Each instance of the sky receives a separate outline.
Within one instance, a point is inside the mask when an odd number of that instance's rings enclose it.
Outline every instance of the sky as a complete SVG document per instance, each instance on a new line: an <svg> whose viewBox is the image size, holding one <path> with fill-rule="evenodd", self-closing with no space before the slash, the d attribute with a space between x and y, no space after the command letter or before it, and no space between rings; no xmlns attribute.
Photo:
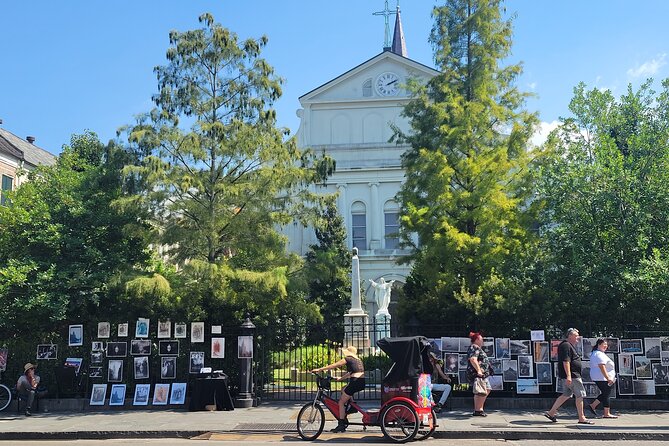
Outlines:
<svg viewBox="0 0 669 446"><path fill-rule="evenodd" d="M281 1L259 0L116 0L112 1L70 0L57 2L44 0L18 1L0 0L0 117L3 128L21 137L35 136L37 145L57 154L73 135L88 130L96 132L104 142L116 137L117 128L134 123L136 116L152 109L151 97L158 89L153 67L166 64L165 52L169 46L169 31L199 28L198 15L210 11L217 21L244 39L268 35L269 42L262 55L285 81L281 98L275 104L279 124L296 132L300 122L295 113L300 106L298 97L382 52L384 40L384 20L371 14L384 8L384 0L287 0ZM542 125L534 141L539 141L561 118L569 115L568 106L574 86L583 80L589 88L610 88L617 97L625 92L629 83L636 87L649 76L659 80L669 78L669 25L669 0L510 0L505 3L506 15L515 15L512 53L505 63L523 62L524 72L517 84L521 90L536 93L527 103L527 110L538 112ZM431 11L441 0L401 0L401 14L409 58L433 67L432 49L428 41L432 23ZM389 7L394 8L397 0L389 0Z"/></svg>

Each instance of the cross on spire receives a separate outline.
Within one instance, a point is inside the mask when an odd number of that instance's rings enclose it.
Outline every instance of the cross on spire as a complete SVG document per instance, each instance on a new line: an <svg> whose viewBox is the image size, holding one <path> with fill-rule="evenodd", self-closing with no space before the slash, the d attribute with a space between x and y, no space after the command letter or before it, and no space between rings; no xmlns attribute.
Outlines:
<svg viewBox="0 0 669 446"><path fill-rule="evenodd" d="M397 11L390 10L388 4L388 0L385 0L385 7L383 11L374 12L371 14L378 16L384 16L385 23L384 44L384 50L390 50L391 44L390 36L390 32L389 17L397 13ZM399 0L397 0L397 6L396 10L399 10Z"/></svg>

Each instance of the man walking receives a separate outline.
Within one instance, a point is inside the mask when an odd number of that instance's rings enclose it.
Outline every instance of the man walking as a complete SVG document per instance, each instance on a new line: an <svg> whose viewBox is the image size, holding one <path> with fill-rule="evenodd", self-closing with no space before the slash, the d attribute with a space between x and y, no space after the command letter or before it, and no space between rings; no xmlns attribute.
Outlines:
<svg viewBox="0 0 669 446"><path fill-rule="evenodd" d="M558 375L562 385L563 393L557 399L549 411L543 414L552 422L557 422L556 414L560 407L574 395L576 401L575 403L578 415L578 424L595 424L585 418L584 413L583 398L587 395L581 377L581 357L575 349L579 335L579 331L574 328L568 328L566 339L558 346Z"/></svg>

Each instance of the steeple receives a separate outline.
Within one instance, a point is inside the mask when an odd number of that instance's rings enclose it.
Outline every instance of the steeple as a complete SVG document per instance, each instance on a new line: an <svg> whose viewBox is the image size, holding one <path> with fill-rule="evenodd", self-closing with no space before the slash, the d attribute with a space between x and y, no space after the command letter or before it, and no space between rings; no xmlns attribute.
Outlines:
<svg viewBox="0 0 669 446"><path fill-rule="evenodd" d="M394 29L392 45L390 51L394 53L404 57L408 57L403 30L402 27L400 13L399 0L396 11L396 17Z"/></svg>

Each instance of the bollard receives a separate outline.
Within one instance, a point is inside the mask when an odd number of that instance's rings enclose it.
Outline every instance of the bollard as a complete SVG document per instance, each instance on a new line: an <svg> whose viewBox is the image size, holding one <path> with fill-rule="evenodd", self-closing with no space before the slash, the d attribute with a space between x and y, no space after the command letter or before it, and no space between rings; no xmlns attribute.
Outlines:
<svg viewBox="0 0 669 446"><path fill-rule="evenodd" d="M240 382L239 393L235 401L235 407L240 408L245 408L252 407L254 402L253 391L253 376L252 369L255 325L251 321L248 314L247 317L240 327L241 329L241 334L238 338L238 349Z"/></svg>

